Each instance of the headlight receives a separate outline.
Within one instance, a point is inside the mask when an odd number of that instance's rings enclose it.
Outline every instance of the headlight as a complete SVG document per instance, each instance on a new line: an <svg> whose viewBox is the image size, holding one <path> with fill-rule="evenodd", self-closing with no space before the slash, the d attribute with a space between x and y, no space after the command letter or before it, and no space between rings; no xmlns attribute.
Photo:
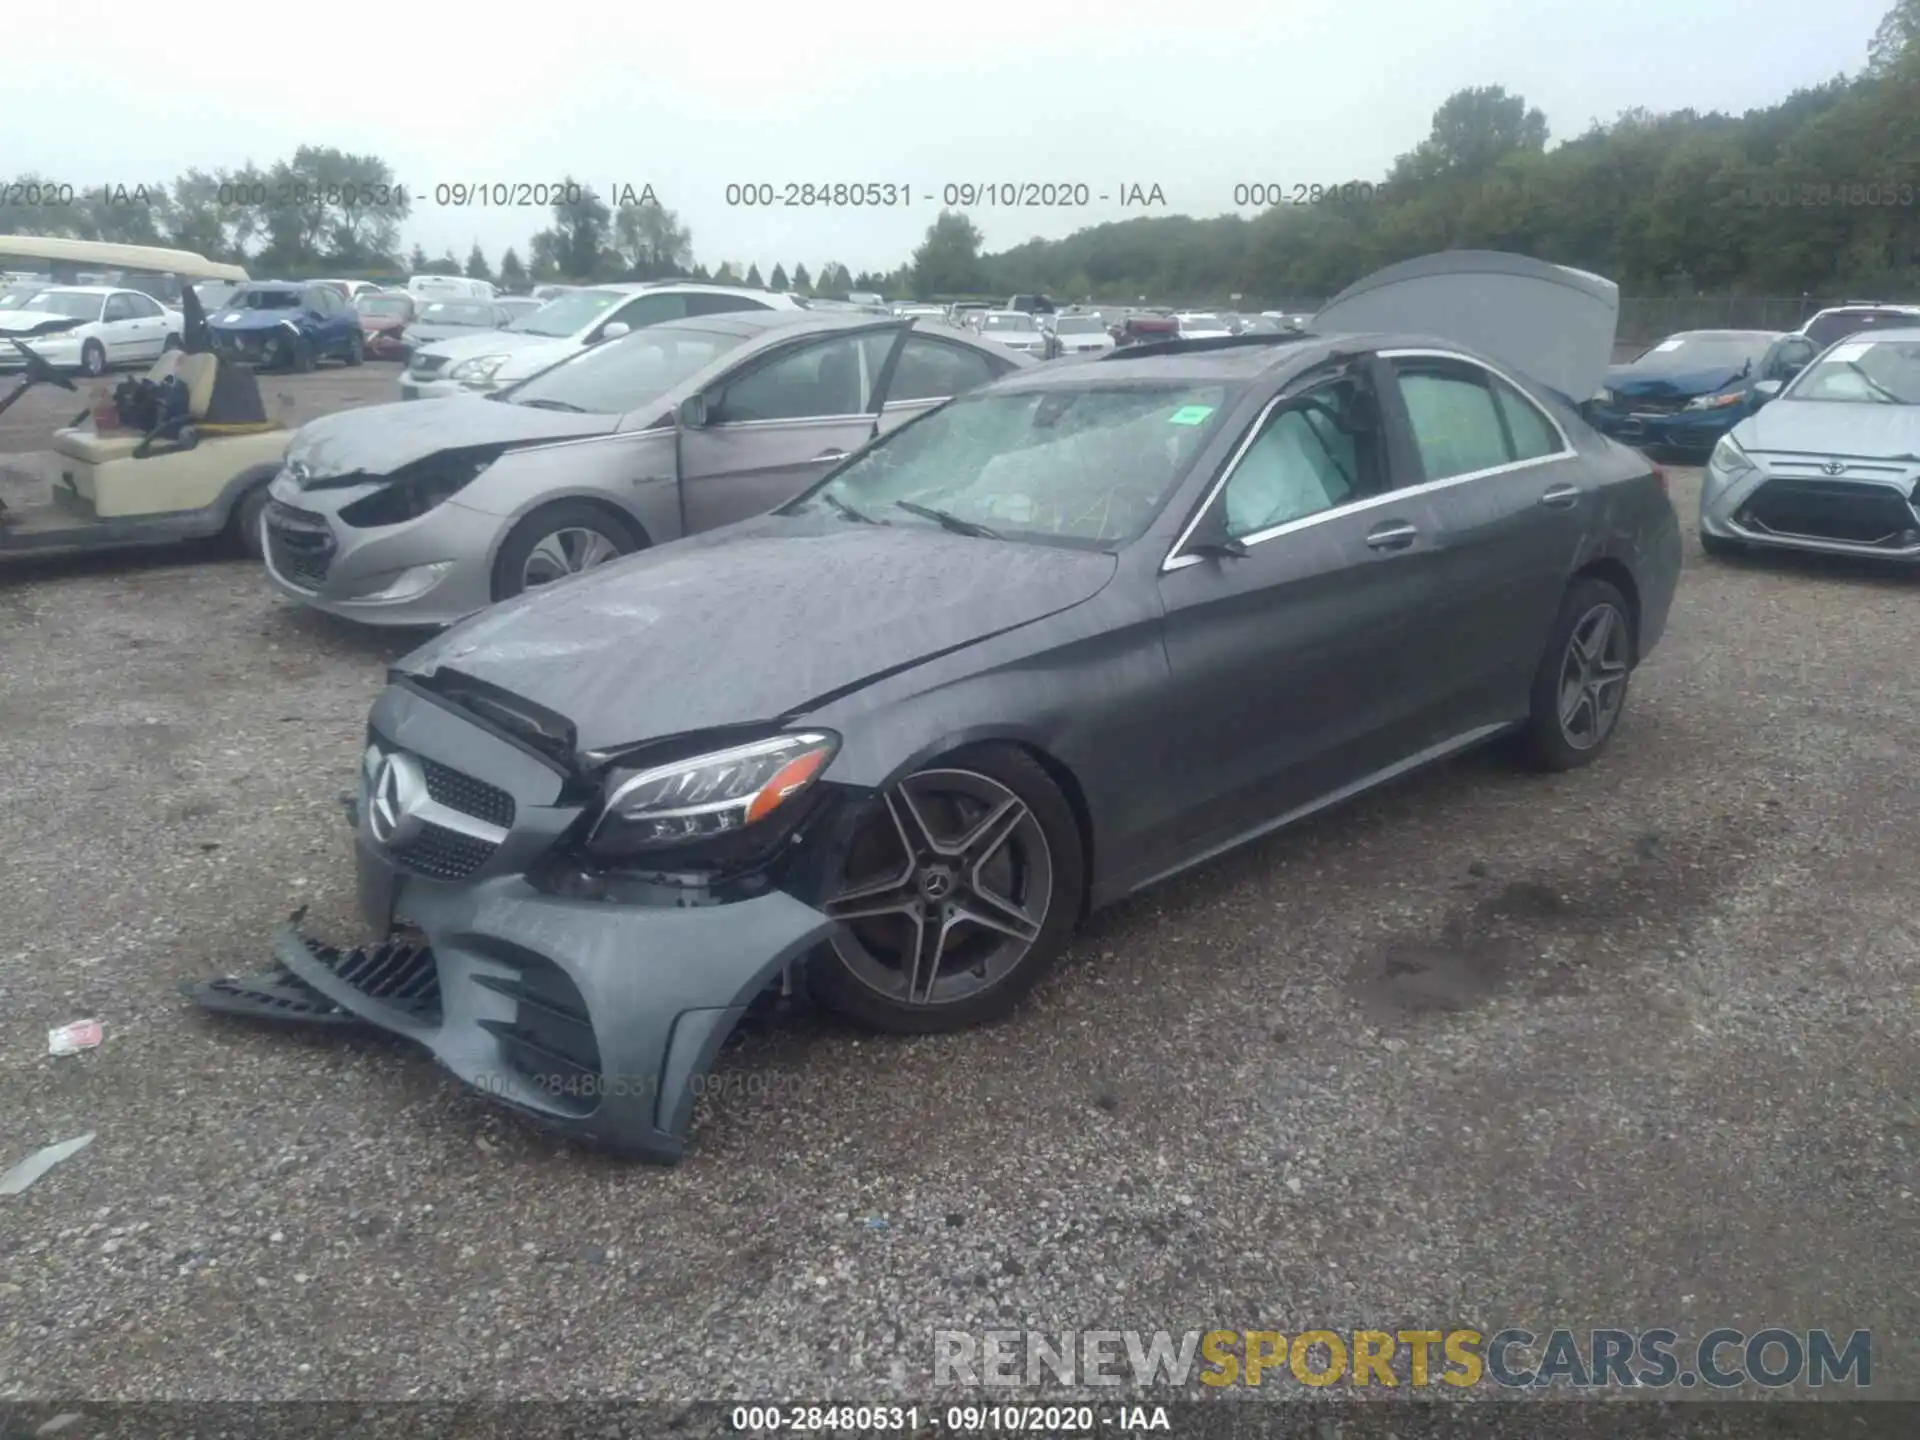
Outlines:
<svg viewBox="0 0 1920 1440"><path fill-rule="evenodd" d="M504 355L484 355L461 362L453 367L449 374L451 379L469 383L489 381L505 363L508 357Z"/></svg>
<svg viewBox="0 0 1920 1440"><path fill-rule="evenodd" d="M1708 469L1713 477L1723 483L1736 479L1756 469L1752 461L1730 435L1720 438L1709 458Z"/></svg>
<svg viewBox="0 0 1920 1440"><path fill-rule="evenodd" d="M1694 411L1728 407L1740 404L1747 398L1744 392L1735 392L1715 395L1697 397L1687 403L1685 409Z"/></svg>
<svg viewBox="0 0 1920 1440"><path fill-rule="evenodd" d="M813 783L837 750L838 738L823 731L787 734L638 771L617 770L606 780L603 810L588 839L589 847L620 851L658 849L728 834L758 824L776 813Z"/></svg>

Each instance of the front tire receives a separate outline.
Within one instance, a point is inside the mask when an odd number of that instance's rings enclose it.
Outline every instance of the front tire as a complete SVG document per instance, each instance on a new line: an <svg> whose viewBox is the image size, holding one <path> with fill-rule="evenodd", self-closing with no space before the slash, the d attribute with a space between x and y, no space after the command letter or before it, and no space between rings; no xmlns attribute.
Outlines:
<svg viewBox="0 0 1920 1440"><path fill-rule="evenodd" d="M842 926L809 969L813 987L828 1006L875 1030L907 1034L950 1032L994 1021L1010 1013L1058 961L1079 918L1086 890L1084 849L1073 809L1044 768L1026 752L1004 744L967 747L906 777L891 790L850 842L838 894L822 908Z"/></svg>
<svg viewBox="0 0 1920 1440"><path fill-rule="evenodd" d="M230 523L229 539L241 553L256 562L264 562L265 551L261 519L269 499L267 483L262 482L247 491L235 506Z"/></svg>
<svg viewBox="0 0 1920 1440"><path fill-rule="evenodd" d="M287 365L290 371L298 373L311 373L315 368L318 361L312 343L304 336L298 336L291 343L287 358Z"/></svg>
<svg viewBox="0 0 1920 1440"><path fill-rule="evenodd" d="M492 598L498 602L639 550L644 543L631 524L602 507L585 501L567 500L544 506L523 518L511 531L496 557L492 580Z"/></svg>
<svg viewBox="0 0 1920 1440"><path fill-rule="evenodd" d="M1616 586L1594 577L1581 577L1568 588L1538 666L1532 688L1530 712L1522 734L1524 756L1534 768L1554 773L1580 768L1596 760L1615 734L1638 657L1631 607Z"/></svg>
<svg viewBox="0 0 1920 1440"><path fill-rule="evenodd" d="M97 340L89 339L83 345L81 357L81 371L88 377L97 378L105 374L108 367L106 353L103 345Z"/></svg>

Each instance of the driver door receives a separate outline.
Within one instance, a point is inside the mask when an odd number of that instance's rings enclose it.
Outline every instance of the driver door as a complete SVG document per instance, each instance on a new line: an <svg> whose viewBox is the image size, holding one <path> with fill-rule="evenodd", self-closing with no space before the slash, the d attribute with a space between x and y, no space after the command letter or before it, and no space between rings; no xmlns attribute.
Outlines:
<svg viewBox="0 0 1920 1440"><path fill-rule="evenodd" d="M679 470L687 533L696 533L760 514L792 499L874 436L886 383L909 326L896 323L819 335L752 357L707 394L707 425L680 431Z"/></svg>
<svg viewBox="0 0 1920 1440"><path fill-rule="evenodd" d="M1242 439L1191 533L1215 529L1242 551L1199 554L1184 535L1160 575L1169 661L1183 705L1188 817L1168 839L1185 856L1224 846L1406 758L1432 729L1434 712L1449 691L1440 536L1424 497L1395 493L1419 474L1381 404L1382 371L1377 360L1324 376L1270 402Z"/></svg>

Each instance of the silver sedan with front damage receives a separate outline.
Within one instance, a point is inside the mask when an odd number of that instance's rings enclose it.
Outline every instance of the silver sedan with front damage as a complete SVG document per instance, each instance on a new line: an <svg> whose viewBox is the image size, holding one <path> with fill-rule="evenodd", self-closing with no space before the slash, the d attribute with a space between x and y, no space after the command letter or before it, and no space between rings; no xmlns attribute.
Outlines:
<svg viewBox="0 0 1920 1440"><path fill-rule="evenodd" d="M369 407L329 416L302 427L273 483L262 522L267 573L279 591L309 606L371 624L414 626L447 625L488 605L628 553L764 512L797 494L871 439L944 400L1029 362L963 331L911 320L777 310L734 312L660 324L589 350L496 394Z"/></svg>
<svg viewBox="0 0 1920 1440"><path fill-rule="evenodd" d="M1760 549L1791 549L1920 563L1920 328L1875 330L1832 345L1767 404L1724 436L1711 454L1701 487L1699 521L1702 547L1712 555Z"/></svg>

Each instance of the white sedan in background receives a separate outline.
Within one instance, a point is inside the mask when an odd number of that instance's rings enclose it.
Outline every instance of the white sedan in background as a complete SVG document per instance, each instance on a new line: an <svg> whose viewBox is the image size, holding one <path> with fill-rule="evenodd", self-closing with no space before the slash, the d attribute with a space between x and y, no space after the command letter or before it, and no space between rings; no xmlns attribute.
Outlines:
<svg viewBox="0 0 1920 1440"><path fill-rule="evenodd" d="M0 341L9 332L24 334L46 321L62 317L82 320L81 325L26 341L51 365L91 376L103 375L111 366L150 363L164 351L181 347L185 322L181 312L166 307L140 291L112 287L111 286L51 286L32 297L27 308L0 312ZM12 344L0 344L0 368L21 368L26 362Z"/></svg>
<svg viewBox="0 0 1920 1440"><path fill-rule="evenodd" d="M1048 358L1051 352L1048 334L1037 322L1034 316L1025 312L1006 310L991 310L980 315L976 327L980 335L1009 349L1037 360Z"/></svg>
<svg viewBox="0 0 1920 1440"><path fill-rule="evenodd" d="M1104 320L1097 314L1062 314L1054 317L1053 331L1056 354L1060 357L1084 357L1104 353L1115 348L1115 342Z"/></svg>
<svg viewBox="0 0 1920 1440"><path fill-rule="evenodd" d="M1208 312L1182 312L1175 316L1180 338L1187 339L1229 338L1234 331L1219 315Z"/></svg>

